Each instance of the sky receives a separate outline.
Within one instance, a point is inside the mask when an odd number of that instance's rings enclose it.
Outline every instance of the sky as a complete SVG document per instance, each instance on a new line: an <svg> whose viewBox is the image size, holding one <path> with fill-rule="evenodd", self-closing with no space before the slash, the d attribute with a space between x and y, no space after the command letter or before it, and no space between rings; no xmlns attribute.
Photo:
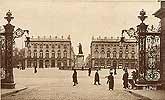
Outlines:
<svg viewBox="0 0 165 100"><path fill-rule="evenodd" d="M90 44L92 40L92 36L97 37L101 36L102 38L107 37L112 37L110 36L116 37L121 36L121 31L124 29L128 29L131 27L137 28L135 27L141 22L137 17L143 8L148 16L149 17L145 20L146 24L153 25L156 27L158 26L160 20L152 15L155 12L160 8L160 2L157 0L140 0L142 1L136 0L0 0L0 26L6 24L4 17L7 11L11 9L12 15L13 13L14 19L11 23L17 28L19 27L23 29L27 29L30 31L30 35L35 37L40 36L57 36L61 37L62 36L67 37L69 34L71 37L72 45L74 49L75 54L79 53L78 52L78 44L81 43L82 45L83 51L86 57L90 52ZM24 47L23 46L24 38L16 39L16 47L20 48Z"/></svg>

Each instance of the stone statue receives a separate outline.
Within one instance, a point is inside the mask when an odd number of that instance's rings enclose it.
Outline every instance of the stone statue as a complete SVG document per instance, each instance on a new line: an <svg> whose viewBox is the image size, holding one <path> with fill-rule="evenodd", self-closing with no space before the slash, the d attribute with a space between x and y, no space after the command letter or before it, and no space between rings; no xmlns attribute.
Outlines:
<svg viewBox="0 0 165 100"><path fill-rule="evenodd" d="M79 53L77 54L83 54L82 50L82 46L80 42L79 45Z"/></svg>

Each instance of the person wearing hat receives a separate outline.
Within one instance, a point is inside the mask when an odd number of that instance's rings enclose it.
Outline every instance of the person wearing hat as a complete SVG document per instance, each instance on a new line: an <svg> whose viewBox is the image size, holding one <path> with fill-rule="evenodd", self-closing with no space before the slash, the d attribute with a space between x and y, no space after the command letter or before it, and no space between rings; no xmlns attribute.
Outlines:
<svg viewBox="0 0 165 100"><path fill-rule="evenodd" d="M98 85L102 85L100 83L98 71L98 69L95 74L94 84L95 86L97 81L98 83Z"/></svg>
<svg viewBox="0 0 165 100"><path fill-rule="evenodd" d="M123 83L124 87L122 88L126 88L124 89L128 88L128 77L129 75L127 70L126 69L124 75L123 73L123 77L122 80L123 78Z"/></svg>
<svg viewBox="0 0 165 100"><path fill-rule="evenodd" d="M77 86L75 85L78 84L77 77L77 73L75 69L74 68L74 72L72 76L74 84L73 86Z"/></svg>
<svg viewBox="0 0 165 100"><path fill-rule="evenodd" d="M114 77L112 72L110 72L110 76L109 74L107 84L109 83L109 90L113 89L112 90L114 89Z"/></svg>

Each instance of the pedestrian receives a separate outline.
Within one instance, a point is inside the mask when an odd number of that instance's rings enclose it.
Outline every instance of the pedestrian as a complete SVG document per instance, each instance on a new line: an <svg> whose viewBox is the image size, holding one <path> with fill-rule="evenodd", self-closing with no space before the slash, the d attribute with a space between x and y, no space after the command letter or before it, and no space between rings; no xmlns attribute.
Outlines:
<svg viewBox="0 0 165 100"><path fill-rule="evenodd" d="M110 74L108 77L107 85L109 82L109 90L112 89L113 91L114 87L114 80L113 73L111 71Z"/></svg>
<svg viewBox="0 0 165 100"><path fill-rule="evenodd" d="M89 68L88 71L88 76L90 76L91 72L91 68Z"/></svg>
<svg viewBox="0 0 165 100"><path fill-rule="evenodd" d="M74 82L73 86L77 86L75 85L78 84L77 77L77 73L75 68L74 71L72 78L73 78L73 82Z"/></svg>
<svg viewBox="0 0 165 100"><path fill-rule="evenodd" d="M34 73L37 73L37 66L35 66L34 69Z"/></svg>
<svg viewBox="0 0 165 100"><path fill-rule="evenodd" d="M102 85L100 83L98 71L98 69L95 74L94 84L95 86L97 81L98 83L98 85Z"/></svg>
<svg viewBox="0 0 165 100"><path fill-rule="evenodd" d="M124 87L122 88L126 88L124 89L128 88L128 77L129 75L127 70L126 69L124 75L123 73L123 77L122 80L123 78L123 83Z"/></svg>

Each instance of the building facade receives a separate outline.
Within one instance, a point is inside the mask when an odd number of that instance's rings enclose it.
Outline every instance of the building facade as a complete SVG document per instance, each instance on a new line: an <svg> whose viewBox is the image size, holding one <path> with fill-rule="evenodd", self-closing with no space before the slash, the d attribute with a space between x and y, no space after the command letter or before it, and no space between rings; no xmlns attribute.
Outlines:
<svg viewBox="0 0 165 100"><path fill-rule="evenodd" d="M90 48L91 58L90 60L91 64L87 64L93 68L98 68L96 67L103 68L126 68L124 67L131 68L135 68L137 65L138 64L137 43L135 39L127 39L123 38L124 40L125 41L121 41L121 38L119 38L113 39L113 37L109 38L106 37L104 38L99 37L97 38L92 37L92 40Z"/></svg>
<svg viewBox="0 0 165 100"><path fill-rule="evenodd" d="M161 3L161 7L158 11L154 13L155 17L157 17L161 19L161 28L160 43L160 80L163 85L164 90L165 88L165 44L164 46L165 40L165 1L162 0Z"/></svg>
<svg viewBox="0 0 165 100"><path fill-rule="evenodd" d="M45 68L58 67L60 69L69 69L73 67L74 65L74 54L72 45L71 41L70 36L64 39L63 36L61 38L55 37L51 37L51 36L48 38L44 36L42 38L38 36L37 38L32 37L30 40L29 46L28 47L25 51L25 65L27 68L34 67L41 68Z"/></svg>

